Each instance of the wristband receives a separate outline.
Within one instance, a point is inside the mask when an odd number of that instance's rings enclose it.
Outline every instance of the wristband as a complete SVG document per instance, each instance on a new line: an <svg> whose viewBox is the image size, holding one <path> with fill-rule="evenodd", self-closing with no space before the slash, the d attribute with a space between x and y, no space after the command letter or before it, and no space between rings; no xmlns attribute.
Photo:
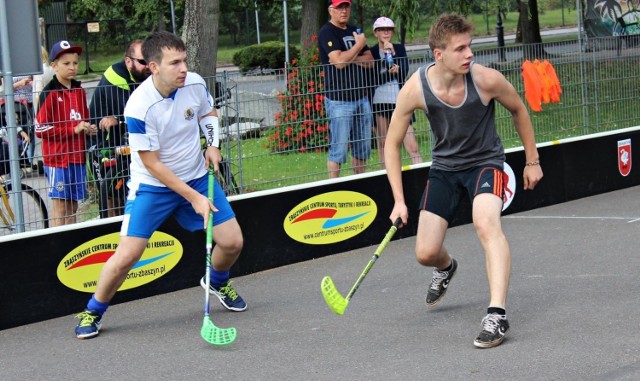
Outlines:
<svg viewBox="0 0 640 381"><path fill-rule="evenodd" d="M200 120L199 124L201 129L204 134L206 141L207 147L214 147L219 148L220 144L219 127L219 121L217 116L206 116Z"/></svg>
<svg viewBox="0 0 640 381"><path fill-rule="evenodd" d="M526 164L524 165L529 166L536 166L540 164L540 161L538 160L534 160L536 161L526 162Z"/></svg>

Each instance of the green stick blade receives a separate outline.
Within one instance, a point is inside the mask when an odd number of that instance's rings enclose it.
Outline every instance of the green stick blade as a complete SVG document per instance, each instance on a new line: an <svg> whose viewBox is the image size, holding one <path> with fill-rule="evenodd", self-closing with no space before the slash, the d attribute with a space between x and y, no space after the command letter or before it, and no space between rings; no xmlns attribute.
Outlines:
<svg viewBox="0 0 640 381"><path fill-rule="evenodd" d="M201 335L203 339L207 342L211 344L220 346L225 345L231 344L235 341L237 332L235 328L220 328L214 325L208 316L205 316L201 330Z"/></svg>
<svg viewBox="0 0 640 381"><path fill-rule="evenodd" d="M321 285L321 290L324 298L327 304L331 310L335 313L339 315L343 315L349 302L338 292L332 280L329 276L325 276L322 280Z"/></svg>

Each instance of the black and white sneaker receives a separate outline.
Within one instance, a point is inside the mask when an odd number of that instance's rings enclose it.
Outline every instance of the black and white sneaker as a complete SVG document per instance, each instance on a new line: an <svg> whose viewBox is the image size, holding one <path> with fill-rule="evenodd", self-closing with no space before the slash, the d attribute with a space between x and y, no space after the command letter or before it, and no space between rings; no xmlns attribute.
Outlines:
<svg viewBox="0 0 640 381"><path fill-rule="evenodd" d="M482 325L482 331L474 341L474 346L481 348L490 348L501 344L509 327L508 321L505 315L489 314L483 318L481 325Z"/></svg>
<svg viewBox="0 0 640 381"><path fill-rule="evenodd" d="M440 301L445 294L448 288L449 284L455 273L457 269L457 261L452 258L451 267L450 271L441 271L435 268L433 270L433 275L426 299L426 303L429 307L433 306Z"/></svg>

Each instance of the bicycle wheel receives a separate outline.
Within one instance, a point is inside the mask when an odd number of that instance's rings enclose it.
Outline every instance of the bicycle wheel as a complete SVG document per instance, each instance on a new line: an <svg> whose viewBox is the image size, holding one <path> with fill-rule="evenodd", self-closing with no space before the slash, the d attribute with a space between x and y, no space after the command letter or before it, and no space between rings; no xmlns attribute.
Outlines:
<svg viewBox="0 0 640 381"><path fill-rule="evenodd" d="M217 180L227 196L235 194L239 194L239 190L232 171L229 162L224 160L220 162L218 175Z"/></svg>
<svg viewBox="0 0 640 381"><path fill-rule="evenodd" d="M47 228L49 227L47 206L36 190L27 185L22 183L21 190L22 205L24 217L24 225L25 231L32 231ZM6 235L16 233L15 218L16 212L14 209L14 199L16 195L13 184L9 181L3 185L3 189L0 189L0 193L2 193L2 201L0 201L0 213L3 217L0 221L3 225L0 229L0 235Z"/></svg>

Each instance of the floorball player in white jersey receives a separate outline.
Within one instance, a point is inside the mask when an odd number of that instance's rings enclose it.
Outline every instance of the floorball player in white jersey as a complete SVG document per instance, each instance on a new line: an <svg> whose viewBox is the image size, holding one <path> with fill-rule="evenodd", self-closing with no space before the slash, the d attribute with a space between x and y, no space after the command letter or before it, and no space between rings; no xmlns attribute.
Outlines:
<svg viewBox="0 0 640 381"><path fill-rule="evenodd" d="M77 315L80 320L76 328L76 336L81 339L96 337L101 327L102 317L115 293L125 280L130 269L139 261L151 235L171 215L187 230L194 231L205 228L210 210L214 210L214 246L209 293L217 296L225 308L234 311L244 311L247 305L231 285L229 270L239 256L243 245L243 236L234 213L219 184L215 183L214 204L207 197L207 169L212 164L217 172L222 157L219 148L219 125L212 98L202 77L187 70L185 45L179 38L168 32L155 32L145 39L141 50L152 74L132 93L124 112L127 124L132 155L131 176L120 242L114 255L105 263L99 278L96 291L89 301L84 312ZM200 142L201 131L207 137L207 148L203 157ZM204 277L200 284L206 285Z"/></svg>

